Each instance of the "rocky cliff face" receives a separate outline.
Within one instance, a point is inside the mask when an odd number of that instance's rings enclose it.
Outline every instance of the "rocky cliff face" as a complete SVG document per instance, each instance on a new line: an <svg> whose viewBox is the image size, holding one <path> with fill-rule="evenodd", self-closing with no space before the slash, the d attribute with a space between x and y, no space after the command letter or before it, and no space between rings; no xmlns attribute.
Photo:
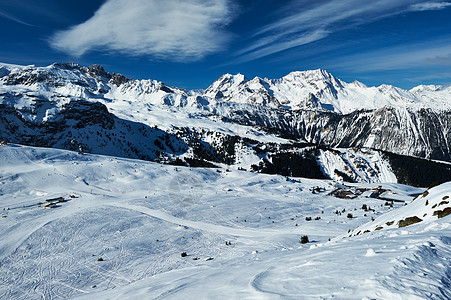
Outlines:
<svg viewBox="0 0 451 300"><path fill-rule="evenodd" d="M298 110L286 115L285 111L265 110L235 110L223 118L228 121L262 128L269 133L276 133L294 139L301 139L310 143L342 148L357 147L363 147L392 152L400 154L446 161L451 161L451 113L446 111L436 111L424 108L419 110L384 107L376 110L358 111L344 115L325 111L305 110Z"/></svg>
<svg viewBox="0 0 451 300"><path fill-rule="evenodd" d="M163 157L168 157L180 154L187 150L187 145L179 138L164 131L138 123L118 118L109 112L103 104L95 102L90 102L83 100L74 100L62 105L61 109L43 121L24 117L25 112L0 103L0 140L9 142L34 146L58 148L76 151L81 153L85 152L148 160L157 160ZM40 102L40 104L50 106L50 103ZM26 111L28 117L34 111Z"/></svg>

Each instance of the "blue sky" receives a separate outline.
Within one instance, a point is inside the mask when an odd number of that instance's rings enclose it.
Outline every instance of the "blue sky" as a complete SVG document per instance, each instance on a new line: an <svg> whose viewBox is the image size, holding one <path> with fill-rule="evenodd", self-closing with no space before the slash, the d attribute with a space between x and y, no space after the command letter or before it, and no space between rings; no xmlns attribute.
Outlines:
<svg viewBox="0 0 451 300"><path fill-rule="evenodd" d="M280 1L272 0L80 0L0 0L0 61L8 63L46 65L56 62L75 62L82 65L101 64L107 71L120 73L135 79L158 79L170 85L189 89L206 87L224 73L244 73L249 79L255 76L279 78L294 70L325 69L341 79L350 82L356 79L368 85L390 84L404 88L410 88L419 84L451 84L451 1L382 0L365 1L355 0Z"/></svg>

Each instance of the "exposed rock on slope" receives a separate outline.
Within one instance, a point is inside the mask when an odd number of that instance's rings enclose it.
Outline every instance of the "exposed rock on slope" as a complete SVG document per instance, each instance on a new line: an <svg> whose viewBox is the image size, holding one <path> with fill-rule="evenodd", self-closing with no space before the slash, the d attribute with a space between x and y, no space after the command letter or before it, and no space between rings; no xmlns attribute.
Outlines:
<svg viewBox="0 0 451 300"><path fill-rule="evenodd" d="M451 192L451 181L429 189L415 199L410 203L393 211L387 213L377 218L372 222L363 225L352 231L351 236L374 231L377 230L383 230L409 226L418 223L429 223L440 218L446 217L451 214L451 206L450 202Z"/></svg>

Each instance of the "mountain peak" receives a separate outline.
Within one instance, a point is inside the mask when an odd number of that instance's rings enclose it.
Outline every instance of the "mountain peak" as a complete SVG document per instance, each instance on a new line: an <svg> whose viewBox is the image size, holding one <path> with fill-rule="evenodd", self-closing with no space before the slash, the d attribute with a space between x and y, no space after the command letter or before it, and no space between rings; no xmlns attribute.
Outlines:
<svg viewBox="0 0 451 300"><path fill-rule="evenodd" d="M367 86L363 83L359 81L355 80L350 84L352 85L359 88L367 88Z"/></svg>
<svg viewBox="0 0 451 300"><path fill-rule="evenodd" d="M248 80L243 74L239 73L235 75L229 74L231 73L227 73L223 75L207 88L205 92L207 95L210 94L215 94L219 92L223 92L227 90L232 90L239 86L240 85L248 81Z"/></svg>
<svg viewBox="0 0 451 300"><path fill-rule="evenodd" d="M242 73L238 73L234 75L229 73L227 73L223 75L216 81L223 81L221 82L227 81L227 80L237 84L248 81L248 80Z"/></svg>
<svg viewBox="0 0 451 300"><path fill-rule="evenodd" d="M433 92L438 91L444 88L440 85L420 85L415 87L411 88L413 89L408 90L413 93L420 92L425 92L423 91L429 92Z"/></svg>
<svg viewBox="0 0 451 300"><path fill-rule="evenodd" d="M283 78L287 77L298 78L310 78L318 80L321 79L330 79L335 77L329 72L325 70L321 69L313 69L315 70L295 71L291 72Z"/></svg>
<svg viewBox="0 0 451 300"><path fill-rule="evenodd" d="M82 66L76 63L71 62L65 63L58 63L58 62L50 65L49 67L60 68L70 70L76 69L81 70L82 68Z"/></svg>

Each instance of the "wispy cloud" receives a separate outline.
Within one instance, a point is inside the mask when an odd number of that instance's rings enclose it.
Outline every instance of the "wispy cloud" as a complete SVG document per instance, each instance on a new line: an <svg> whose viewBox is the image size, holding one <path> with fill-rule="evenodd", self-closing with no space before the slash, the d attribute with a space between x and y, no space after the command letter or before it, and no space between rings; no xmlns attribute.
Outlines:
<svg viewBox="0 0 451 300"><path fill-rule="evenodd" d="M364 53L342 57L343 63L333 63L329 64L330 67L338 69L347 70L374 71L400 70L413 69L418 69L421 67L443 67L451 65L451 39L429 41L426 43L410 44L402 46L381 49Z"/></svg>
<svg viewBox="0 0 451 300"><path fill-rule="evenodd" d="M163 1L153 0L107 0L99 9L91 19L68 30L56 33L50 40L51 45L55 48L75 56L80 56L91 50L102 49L124 53L131 55L147 55L153 58L180 61L200 59L209 54L221 50L228 40L229 36L222 28L232 20L230 0L167 0Z"/></svg>
<svg viewBox="0 0 451 300"><path fill-rule="evenodd" d="M450 65L451 65L451 46L450 46L448 51L442 54L440 54L434 57L428 58L427 62L431 63L431 64Z"/></svg>
<svg viewBox="0 0 451 300"><path fill-rule="evenodd" d="M15 22L19 23L23 25L30 26L34 26L26 22L21 20L10 14L0 11L0 17L3 17Z"/></svg>
<svg viewBox="0 0 451 300"><path fill-rule="evenodd" d="M410 0L377 0L373 1L347 0L336 1L334 0L326 0L309 7L306 6L307 1L293 1L284 7L277 21L264 26L255 32L249 45L234 54L238 57L235 62L243 62L253 60L291 48L311 43L324 38L333 33L360 25L373 22L380 19L407 12L443 9L451 4L447 2L439 2L429 1L429 2Z"/></svg>
<svg viewBox="0 0 451 300"><path fill-rule="evenodd" d="M412 82L417 85L419 84L417 83L425 84L426 81L432 82L432 84L438 84L435 82L439 81L443 84L447 86L450 86L449 82L451 78L451 73L449 72L433 72L435 73L426 74L418 76L413 76L405 78L407 81Z"/></svg>
<svg viewBox="0 0 451 300"><path fill-rule="evenodd" d="M449 2L443 2L427 1L429 2L424 2L415 4L410 7L411 10L414 11L422 11L437 10L441 10L451 6L451 3Z"/></svg>
<svg viewBox="0 0 451 300"><path fill-rule="evenodd" d="M261 40L260 42L255 45L250 46L239 51L240 54L245 54L241 57L234 61L234 63L238 63L247 61L251 58L256 59L263 57L292 48L298 46L304 45L323 38L327 36L329 32L323 29L319 29L299 35L298 35L290 39L279 40L273 45L269 47L264 44L268 41L265 39ZM263 48L258 46L263 45Z"/></svg>

